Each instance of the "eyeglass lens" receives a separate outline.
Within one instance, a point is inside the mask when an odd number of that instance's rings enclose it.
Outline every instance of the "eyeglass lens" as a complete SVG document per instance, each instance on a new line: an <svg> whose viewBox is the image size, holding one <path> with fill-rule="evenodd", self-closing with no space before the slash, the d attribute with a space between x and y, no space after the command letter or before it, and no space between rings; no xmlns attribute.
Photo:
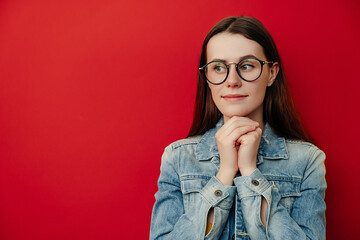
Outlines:
<svg viewBox="0 0 360 240"><path fill-rule="evenodd" d="M244 59L238 63L237 67L237 71L240 76L245 80L249 81L253 81L257 79L260 75L262 71L262 65L260 61L256 59L250 58L246 58L248 59ZM205 70L206 78L211 82L217 84L222 83L227 78L229 69L228 69L226 64L223 62L219 61L215 61L208 64Z"/></svg>

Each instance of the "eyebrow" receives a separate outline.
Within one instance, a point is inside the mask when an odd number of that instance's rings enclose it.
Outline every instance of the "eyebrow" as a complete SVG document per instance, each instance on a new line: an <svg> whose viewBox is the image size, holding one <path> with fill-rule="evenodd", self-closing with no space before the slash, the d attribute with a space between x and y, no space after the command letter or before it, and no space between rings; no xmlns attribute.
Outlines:
<svg viewBox="0 0 360 240"><path fill-rule="evenodd" d="M252 54L250 54L240 57L238 61L240 62L241 61L244 59L249 58L257 58L256 56ZM214 58L216 59L213 59L209 62L215 61L219 61L227 63L228 61L224 59L218 58Z"/></svg>

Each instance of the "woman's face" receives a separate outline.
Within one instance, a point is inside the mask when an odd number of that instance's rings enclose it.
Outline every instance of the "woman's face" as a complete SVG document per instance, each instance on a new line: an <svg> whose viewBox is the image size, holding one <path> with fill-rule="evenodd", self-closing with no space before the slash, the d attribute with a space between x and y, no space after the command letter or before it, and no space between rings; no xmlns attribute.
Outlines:
<svg viewBox="0 0 360 240"><path fill-rule="evenodd" d="M265 96L266 88L272 85L275 79L279 69L278 65L276 62L271 68L267 63L263 67L262 75L256 80L252 82L247 82L240 78L235 68L235 64L231 64L229 74L225 82L219 85L215 85L208 83L214 102L219 110L224 116L225 123L230 118L234 116L248 117L263 124L263 101ZM207 47L207 63L216 60L221 60L228 64L231 63L237 63L246 56L250 56L255 57L263 61L271 61L271 59L266 59L262 46L256 42L248 39L242 35L224 32L213 36L209 41Z"/></svg>

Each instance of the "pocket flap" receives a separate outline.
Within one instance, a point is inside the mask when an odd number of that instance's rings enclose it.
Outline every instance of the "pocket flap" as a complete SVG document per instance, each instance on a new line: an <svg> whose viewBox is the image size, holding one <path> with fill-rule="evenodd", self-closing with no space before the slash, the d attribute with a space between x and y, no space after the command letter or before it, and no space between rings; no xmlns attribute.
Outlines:
<svg viewBox="0 0 360 240"><path fill-rule="evenodd" d="M193 192L199 192L207 183L211 178L210 176L196 175L182 175L184 176L180 176L182 192L185 194Z"/></svg>
<svg viewBox="0 0 360 240"><path fill-rule="evenodd" d="M272 186L274 188L280 193L281 197L295 196L299 196L301 195L300 191L301 177L287 177L283 176L265 175L265 176Z"/></svg>

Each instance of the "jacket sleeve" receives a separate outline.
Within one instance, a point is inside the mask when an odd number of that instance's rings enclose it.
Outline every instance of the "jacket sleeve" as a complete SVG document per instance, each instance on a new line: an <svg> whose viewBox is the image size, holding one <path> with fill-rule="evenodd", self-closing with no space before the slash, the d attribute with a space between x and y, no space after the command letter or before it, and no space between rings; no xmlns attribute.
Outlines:
<svg viewBox="0 0 360 240"><path fill-rule="evenodd" d="M158 183L158 190L155 196L156 201L153 208L151 223L150 236L150 240L165 239L177 240L184 239L190 239L194 240L201 239L217 239L221 234L223 228L226 223L230 209L231 209L236 192L236 186L224 186L213 176L199 192L191 194L196 194L192 206L189 206L189 210L185 211L178 167L177 155L172 151L171 146L166 148L162 158L161 171ZM213 207L214 209L214 218L213 227L205 238L208 211Z"/></svg>
<svg viewBox="0 0 360 240"><path fill-rule="evenodd" d="M245 222L249 235L253 239L270 239L274 240L295 239L325 239L325 212L326 206L324 201L326 188L324 159L325 161L325 154L317 148L313 147L309 152L307 165L303 177L300 188L300 196L295 198L291 214L280 203L281 196L277 189L273 187L262 174L258 168L249 176L237 177L234 182L237 187L238 194L241 201L241 207L244 213ZM261 198L264 197L268 203L266 215L266 228L262 225L260 217Z"/></svg>

